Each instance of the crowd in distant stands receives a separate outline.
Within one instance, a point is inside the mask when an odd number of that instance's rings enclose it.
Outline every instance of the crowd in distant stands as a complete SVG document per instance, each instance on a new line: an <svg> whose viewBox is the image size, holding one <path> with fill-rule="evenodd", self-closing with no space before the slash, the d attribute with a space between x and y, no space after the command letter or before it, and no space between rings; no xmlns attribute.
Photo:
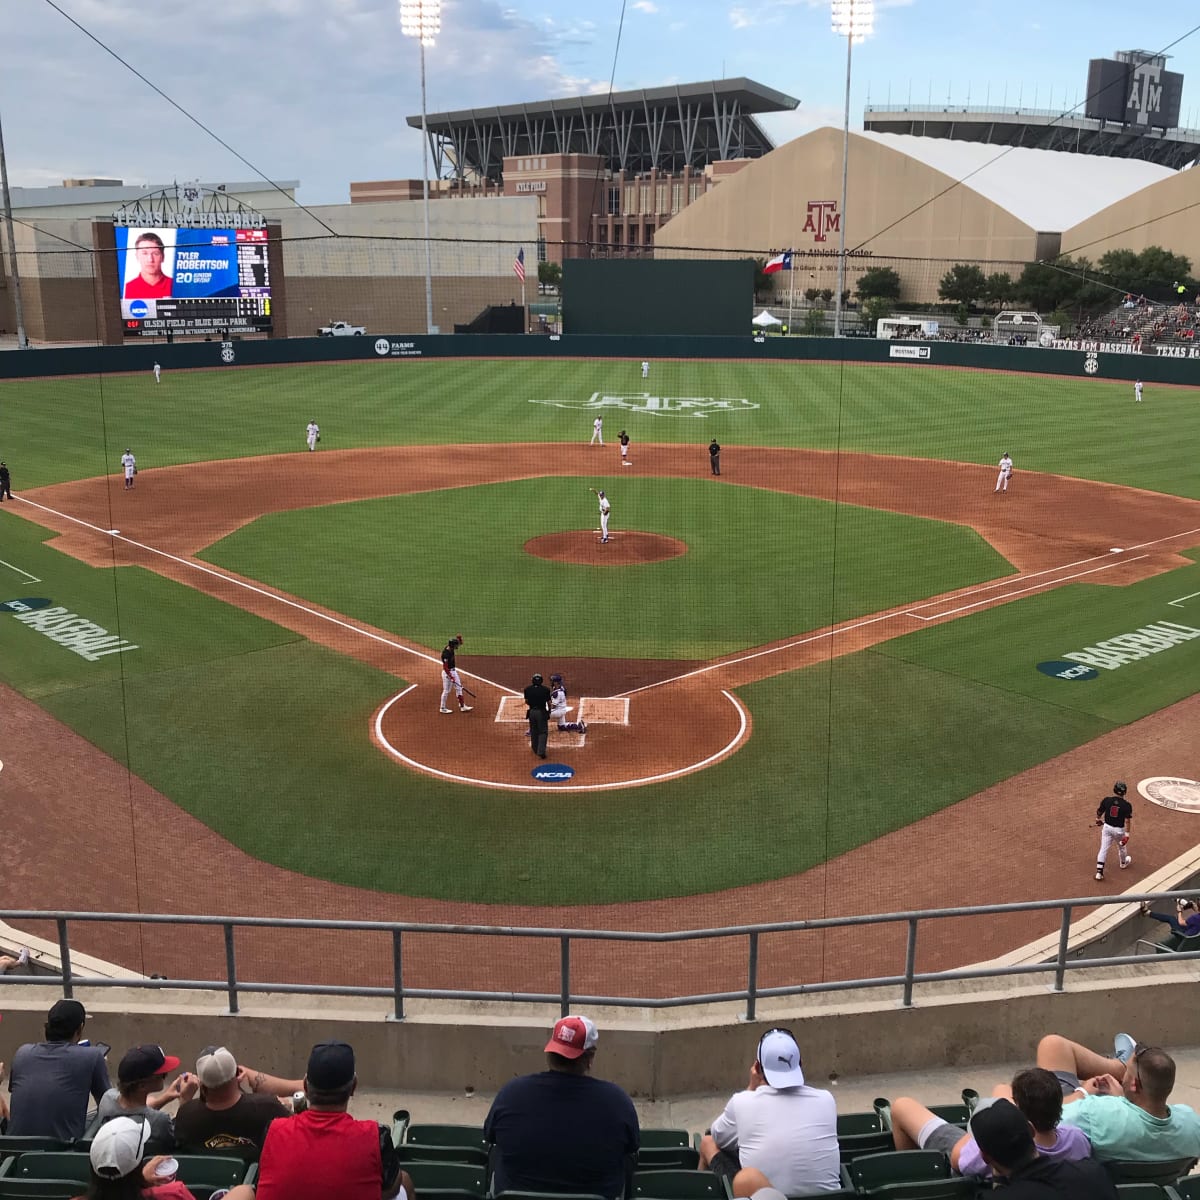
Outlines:
<svg viewBox="0 0 1200 1200"><path fill-rule="evenodd" d="M415 1187L388 1127L349 1115L357 1083L354 1050L334 1040L313 1046L303 1077L290 1080L241 1064L227 1047L202 1049L193 1073L155 1044L136 1045L121 1056L112 1087L103 1044L87 1040L84 1005L66 998L49 1009L43 1042L22 1045L12 1060L7 1134L77 1141L90 1129L88 1200L188 1200L194 1196L174 1174L172 1151L235 1154L258 1164L256 1181L230 1188L225 1200L415 1200ZM973 1103L968 1126L950 1124L914 1098L900 1097L877 1108L898 1152L921 1148L944 1153L956 1175L1004 1182L1008 1200L1059 1197L1116 1200L1105 1161L1178 1164L1182 1175L1200 1158L1200 1119L1190 1106L1169 1103L1177 1068L1168 1052L1118 1033L1110 1056L1052 1033L1039 1041L1035 1064ZM642 1139L635 1107L624 1089L593 1074L600 1034L590 1018L576 1014L556 1021L544 1050L545 1069L510 1080L496 1095L484 1124L492 1195L508 1190L617 1198L628 1195ZM723 1178L734 1197L773 1200L835 1192L841 1186L837 1104L833 1093L807 1083L798 1042L790 1030L775 1028L758 1038L746 1086L733 1094L699 1143L699 1167ZM99 1106L89 1126L89 1101Z"/></svg>

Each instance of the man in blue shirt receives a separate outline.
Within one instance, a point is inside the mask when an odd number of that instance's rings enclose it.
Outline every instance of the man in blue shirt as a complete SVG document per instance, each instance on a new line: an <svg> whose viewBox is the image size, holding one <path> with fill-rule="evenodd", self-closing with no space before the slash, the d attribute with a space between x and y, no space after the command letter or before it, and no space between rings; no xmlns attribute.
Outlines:
<svg viewBox="0 0 1200 1200"><path fill-rule="evenodd" d="M499 1089L485 1122L485 1138L494 1145L492 1160L494 1194L508 1189L549 1192L588 1193L616 1198L625 1194L628 1174L641 1143L638 1119L631 1098L617 1085L590 1076L598 1038L595 1024L585 1016L570 1016L559 1019L545 1048L547 1071L516 1078Z"/></svg>

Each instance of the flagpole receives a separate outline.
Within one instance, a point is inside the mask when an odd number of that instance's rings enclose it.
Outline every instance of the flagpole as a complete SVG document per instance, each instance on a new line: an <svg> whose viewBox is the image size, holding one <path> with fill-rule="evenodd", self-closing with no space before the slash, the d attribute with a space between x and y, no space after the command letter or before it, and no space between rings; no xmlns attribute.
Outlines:
<svg viewBox="0 0 1200 1200"><path fill-rule="evenodd" d="M526 272L522 273L521 284L522 307L523 313L524 331L528 332L530 328L530 315L527 307L526 292Z"/></svg>
<svg viewBox="0 0 1200 1200"><path fill-rule="evenodd" d="M794 250L793 255L792 267L790 271L789 291L788 322L788 336L792 336L793 328L794 288L795 269L794 268Z"/></svg>

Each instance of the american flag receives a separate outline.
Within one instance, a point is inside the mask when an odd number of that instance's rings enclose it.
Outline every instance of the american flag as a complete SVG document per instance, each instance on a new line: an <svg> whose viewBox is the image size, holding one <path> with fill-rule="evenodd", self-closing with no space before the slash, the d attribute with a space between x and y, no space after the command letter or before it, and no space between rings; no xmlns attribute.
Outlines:
<svg viewBox="0 0 1200 1200"><path fill-rule="evenodd" d="M523 247L518 252L513 264L514 274L524 283L526 275L525 268L525 259Z"/></svg>

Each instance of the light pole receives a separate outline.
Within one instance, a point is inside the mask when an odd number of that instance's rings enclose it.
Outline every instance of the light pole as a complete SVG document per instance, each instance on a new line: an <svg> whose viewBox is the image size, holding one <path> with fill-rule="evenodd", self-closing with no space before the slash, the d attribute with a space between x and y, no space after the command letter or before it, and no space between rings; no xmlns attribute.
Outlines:
<svg viewBox="0 0 1200 1200"><path fill-rule="evenodd" d="M843 298L846 270L846 236L851 72L853 44L862 42L873 31L874 11L874 0L832 0L832 27L834 32L845 37L847 42L841 204L841 214L839 224L839 249L834 329L835 337L842 337Z"/></svg>
<svg viewBox="0 0 1200 1200"><path fill-rule="evenodd" d="M11 276L13 288L14 311L17 327L17 349L28 349L29 345L23 319L23 310L18 259L16 249L6 162L3 139L2 127L0 127L0 195L8 240ZM0 250L2 250L2 240L0 240Z"/></svg>
<svg viewBox="0 0 1200 1200"><path fill-rule="evenodd" d="M435 45L436 34L440 33L442 0L399 0L402 35L417 38L420 46L420 65L423 168L422 173L423 191L425 259L425 282L427 333L433 334L438 331L433 322L432 275L429 210L429 180L425 53L425 48Z"/></svg>

